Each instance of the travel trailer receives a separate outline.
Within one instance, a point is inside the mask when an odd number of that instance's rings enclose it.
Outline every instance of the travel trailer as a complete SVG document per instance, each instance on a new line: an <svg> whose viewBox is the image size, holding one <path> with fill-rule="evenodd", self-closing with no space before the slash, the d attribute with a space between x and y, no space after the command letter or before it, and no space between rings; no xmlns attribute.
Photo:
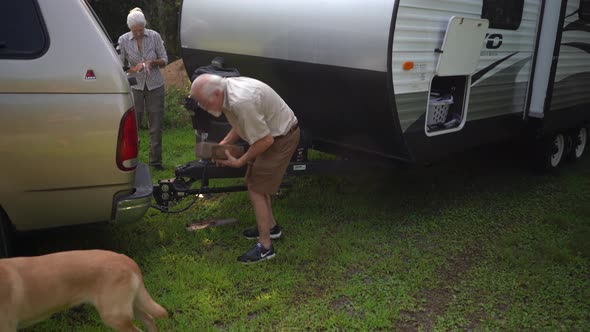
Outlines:
<svg viewBox="0 0 590 332"><path fill-rule="evenodd" d="M564 158L579 159L585 150L590 112L590 0L465 0L455 1L433 0L368 0L280 1L184 0L181 9L180 34L183 58L189 77L197 67L209 64L216 55L224 58L228 66L239 68L241 74L266 82L280 94L296 113L301 125L311 136L314 148L337 154L358 154L408 162L427 162L447 154L486 143L507 139L531 141L528 151L536 151L539 163L550 168L557 167Z"/></svg>

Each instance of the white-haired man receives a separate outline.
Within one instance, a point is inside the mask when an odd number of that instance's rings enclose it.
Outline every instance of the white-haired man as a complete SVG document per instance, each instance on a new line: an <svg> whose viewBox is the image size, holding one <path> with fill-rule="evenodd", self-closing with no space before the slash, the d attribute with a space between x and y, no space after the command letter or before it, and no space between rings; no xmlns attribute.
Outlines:
<svg viewBox="0 0 590 332"><path fill-rule="evenodd" d="M258 238L258 243L244 254L238 257L238 261L246 264L273 258L275 254L271 239L279 238L282 234L282 229L275 221L272 211L270 195L277 192L290 160L299 142L300 134L297 119L293 112L278 94L265 83L251 78L241 77L223 78L217 75L203 74L196 78L191 87L191 95L204 110L217 117L223 113L233 128L219 144L233 144L240 138L244 139L250 146L246 153L239 158L234 157L226 151L228 159L216 161L221 165L238 168L248 165L245 178L249 195L256 217L257 229L246 230L244 234L247 238L254 239Z"/></svg>

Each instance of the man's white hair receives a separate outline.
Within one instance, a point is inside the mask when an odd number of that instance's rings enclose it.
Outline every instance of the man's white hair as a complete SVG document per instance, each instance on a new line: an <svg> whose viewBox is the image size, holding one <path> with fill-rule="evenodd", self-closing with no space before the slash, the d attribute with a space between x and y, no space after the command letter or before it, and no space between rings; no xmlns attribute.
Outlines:
<svg viewBox="0 0 590 332"><path fill-rule="evenodd" d="M145 27L146 25L146 20L144 15L139 7L136 7L130 11L127 17L127 24L130 29L135 26L141 26Z"/></svg>
<svg viewBox="0 0 590 332"><path fill-rule="evenodd" d="M211 74L205 74L201 80L204 80L203 84L200 89L200 93L203 97L207 99L211 98L216 90L225 91L226 86L226 82L224 78L220 76ZM195 82L199 79L200 78L196 78Z"/></svg>

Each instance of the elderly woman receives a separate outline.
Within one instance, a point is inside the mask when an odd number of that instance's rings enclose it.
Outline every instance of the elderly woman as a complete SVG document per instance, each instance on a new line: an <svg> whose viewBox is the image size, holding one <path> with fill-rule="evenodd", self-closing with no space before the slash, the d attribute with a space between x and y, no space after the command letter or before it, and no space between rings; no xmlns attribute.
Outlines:
<svg viewBox="0 0 590 332"><path fill-rule="evenodd" d="M146 20L140 8L133 8L127 16L127 24L130 30L118 39L122 61L130 67L128 73L136 77L137 83L132 89L137 117L138 125L142 123L143 112L147 112L150 138L150 165L156 170L162 170L162 126L164 110L164 99L165 95L164 80L159 68L166 66L168 59L162 38L158 32L146 28Z"/></svg>

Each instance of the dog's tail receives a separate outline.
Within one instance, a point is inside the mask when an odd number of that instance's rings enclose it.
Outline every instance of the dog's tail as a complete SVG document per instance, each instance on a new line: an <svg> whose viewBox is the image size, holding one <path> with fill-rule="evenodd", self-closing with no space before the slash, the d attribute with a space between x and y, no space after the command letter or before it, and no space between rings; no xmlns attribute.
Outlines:
<svg viewBox="0 0 590 332"><path fill-rule="evenodd" d="M144 312L149 314L155 318L166 318L168 315L167 311L162 306L155 302L147 291L142 282L139 287L135 303L136 308Z"/></svg>

